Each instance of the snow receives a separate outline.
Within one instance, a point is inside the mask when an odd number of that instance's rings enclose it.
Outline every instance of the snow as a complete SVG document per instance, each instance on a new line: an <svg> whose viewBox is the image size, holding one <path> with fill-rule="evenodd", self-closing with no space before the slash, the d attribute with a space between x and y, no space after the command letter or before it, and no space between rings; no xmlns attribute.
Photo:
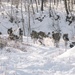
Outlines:
<svg viewBox="0 0 75 75"><path fill-rule="evenodd" d="M2 36L3 40L7 41L7 46L2 49L0 49L0 75L75 75L75 47L71 48L69 48L69 44L67 48L65 48L63 39L62 38L60 39L59 48L56 48L54 45L53 40L52 38L44 38L44 39L43 43L44 41L45 46L39 44L41 43L37 42L34 44L32 39L29 37L23 36L23 42L17 42L9 40L8 41L7 28L13 27L13 31L14 30L18 30L14 32L16 35L18 31L19 26L20 27L22 27L20 22L18 29L17 26L15 23L11 23L10 24L9 19L6 15L6 12L2 11L5 13L5 17L4 19L2 15L1 14L0 12L0 31L4 34L0 36L1 38ZM32 20L31 21L31 28L39 32L39 31L43 31L47 33L52 31L56 29L52 27L53 21L53 19L48 17L48 11L45 12L42 12L44 13L40 16L43 17L45 15L46 15L42 22L40 22L37 20L36 19L34 24ZM69 36L70 40L68 43L72 42L71 41L75 41L75 38L73 38L75 33L74 28L74 24L73 22L71 26L68 26L68 22L65 22L64 17L65 19L65 13L63 5L62 6L58 8L60 9L56 9L56 11L60 16L61 14L61 20L59 22L60 29L62 30L61 34L68 33L69 33ZM40 13L36 13L35 18L39 17L41 13L40 11ZM25 20L27 23L27 18L28 18L25 14L24 17L26 18ZM6 10L7 12L11 9L10 8ZM21 16L17 16L19 17L20 20L21 18ZM9 8L7 7L5 6L5 8ZM62 9L60 12L61 7ZM26 23L25 23L26 25L28 24ZM10 6L9 4L8 6ZM49 36L51 37L51 35Z"/></svg>
<svg viewBox="0 0 75 75"><path fill-rule="evenodd" d="M70 49L61 55L60 54L59 58L63 58L73 56L75 56L75 47L71 48L73 49Z"/></svg>
<svg viewBox="0 0 75 75"><path fill-rule="evenodd" d="M0 51L0 62L1 60L0 65L0 74L4 74L5 73L7 75L21 75L19 74L26 75L64 75L62 74L69 75L74 75L75 71L74 65L75 66L73 58L75 58L74 51L75 47L66 51L65 50L65 49L61 47L59 48L57 48L53 46L44 46L37 44L33 44L32 40L29 37L29 41L28 43L26 42L27 38L28 37L24 37L24 42L22 43L19 42L15 43L14 41L10 42L9 40L8 45L9 47L6 47L1 50ZM23 47L24 45L25 51L22 51L22 49L18 49L21 47ZM21 46L18 48L15 48L13 45L17 46L18 43L18 46ZM68 58L71 57L71 59ZM62 44L62 41L61 42ZM9 45L10 43L10 46Z"/></svg>

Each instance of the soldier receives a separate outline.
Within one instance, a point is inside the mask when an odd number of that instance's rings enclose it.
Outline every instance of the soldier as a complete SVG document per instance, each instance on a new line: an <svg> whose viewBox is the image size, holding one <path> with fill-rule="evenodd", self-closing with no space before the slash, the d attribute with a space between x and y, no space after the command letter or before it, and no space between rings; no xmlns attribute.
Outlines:
<svg viewBox="0 0 75 75"><path fill-rule="evenodd" d="M13 37L13 32L12 28L13 27L9 28L7 32L9 35L9 39L11 39L12 41Z"/></svg>
<svg viewBox="0 0 75 75"><path fill-rule="evenodd" d="M13 33L12 27L8 29L7 33L10 35Z"/></svg>
<svg viewBox="0 0 75 75"><path fill-rule="evenodd" d="M65 42L65 47L67 47L69 39L68 36L68 34L63 34L63 39Z"/></svg>
<svg viewBox="0 0 75 75"><path fill-rule="evenodd" d="M48 37L50 34L50 33L49 31L47 35L45 32L41 31L39 32L38 33L38 37L40 44L45 46L44 42L44 38Z"/></svg>
<svg viewBox="0 0 75 75"><path fill-rule="evenodd" d="M59 43L61 35L59 34L61 33L56 33L52 32L52 37L54 41L54 45L57 47L59 47L58 43Z"/></svg>
<svg viewBox="0 0 75 75"><path fill-rule="evenodd" d="M32 39L33 39L34 44L37 40L38 38L38 33L35 31L33 29L31 34L30 34Z"/></svg>
<svg viewBox="0 0 75 75"><path fill-rule="evenodd" d="M22 43L23 41L23 31L20 27L19 32L19 38L21 41Z"/></svg>

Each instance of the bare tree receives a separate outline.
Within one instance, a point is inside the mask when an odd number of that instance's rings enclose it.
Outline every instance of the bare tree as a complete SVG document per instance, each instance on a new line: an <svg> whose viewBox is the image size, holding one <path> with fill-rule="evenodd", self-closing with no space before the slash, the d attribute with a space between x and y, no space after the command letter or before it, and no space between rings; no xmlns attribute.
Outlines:
<svg viewBox="0 0 75 75"><path fill-rule="evenodd" d="M67 14L69 14L68 7L67 0L64 0L65 8Z"/></svg>
<svg viewBox="0 0 75 75"><path fill-rule="evenodd" d="M38 9L37 0L35 0L36 5L36 9L38 13Z"/></svg>
<svg viewBox="0 0 75 75"><path fill-rule="evenodd" d="M28 34L29 36L31 31L30 20L30 4L29 0L28 1Z"/></svg>
<svg viewBox="0 0 75 75"><path fill-rule="evenodd" d="M22 20L23 32L25 36L25 29L24 20L23 13L23 9L22 4L23 6L22 1L22 0L21 1L21 12Z"/></svg>
<svg viewBox="0 0 75 75"><path fill-rule="evenodd" d="M41 11L45 10L44 9L43 6L44 0L41 0Z"/></svg>

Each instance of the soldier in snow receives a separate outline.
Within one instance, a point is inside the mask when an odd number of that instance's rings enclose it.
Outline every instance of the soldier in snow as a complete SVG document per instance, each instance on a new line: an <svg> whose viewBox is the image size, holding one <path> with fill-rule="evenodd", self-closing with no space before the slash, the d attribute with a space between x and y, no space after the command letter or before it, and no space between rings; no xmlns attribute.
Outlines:
<svg viewBox="0 0 75 75"><path fill-rule="evenodd" d="M9 35L9 39L13 40L13 32L12 27L8 29L7 32Z"/></svg>
<svg viewBox="0 0 75 75"><path fill-rule="evenodd" d="M23 41L23 31L20 27L19 32L19 38L22 43Z"/></svg>
<svg viewBox="0 0 75 75"><path fill-rule="evenodd" d="M11 35L13 32L12 27L8 29L7 33Z"/></svg>
<svg viewBox="0 0 75 75"><path fill-rule="evenodd" d="M58 47L60 46L58 45L61 37L60 33L56 33L52 32L52 36L54 43L55 46Z"/></svg>
<svg viewBox="0 0 75 75"><path fill-rule="evenodd" d="M38 39L38 32L37 32L34 30L33 29L30 35L32 40L33 39L34 44Z"/></svg>
<svg viewBox="0 0 75 75"><path fill-rule="evenodd" d="M69 39L68 36L68 34L63 34L63 39L65 42L65 47L67 47Z"/></svg>

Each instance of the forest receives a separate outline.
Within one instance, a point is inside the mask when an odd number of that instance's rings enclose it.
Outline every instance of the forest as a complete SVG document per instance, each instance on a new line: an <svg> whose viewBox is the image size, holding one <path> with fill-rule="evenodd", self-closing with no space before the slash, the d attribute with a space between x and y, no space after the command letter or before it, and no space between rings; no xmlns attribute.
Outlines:
<svg viewBox="0 0 75 75"><path fill-rule="evenodd" d="M69 22L69 26L75 19L74 13L75 11L74 9L75 5L75 0L0 0L0 7L2 11L1 11L3 16L5 15L10 19L8 20L12 23L16 23L17 27L21 26L21 27L23 30L23 34L26 35L26 30L27 32L28 30L29 36L32 30L32 23L33 25L37 19L38 21L42 22L43 20L46 16L46 15L50 17L54 17L55 19L56 15L58 18L57 14L58 10L57 12L58 9L60 13L61 10L59 10L60 5L61 6L65 7L62 9L64 9L63 12L65 12L66 16L65 14L66 19L64 18L65 20ZM44 13L48 12L47 13L47 14ZM36 15L40 14L39 15L39 16ZM21 24L18 23L22 22L21 23ZM33 23L32 22L33 20Z"/></svg>
<svg viewBox="0 0 75 75"><path fill-rule="evenodd" d="M0 0L0 75L75 75L75 0Z"/></svg>

